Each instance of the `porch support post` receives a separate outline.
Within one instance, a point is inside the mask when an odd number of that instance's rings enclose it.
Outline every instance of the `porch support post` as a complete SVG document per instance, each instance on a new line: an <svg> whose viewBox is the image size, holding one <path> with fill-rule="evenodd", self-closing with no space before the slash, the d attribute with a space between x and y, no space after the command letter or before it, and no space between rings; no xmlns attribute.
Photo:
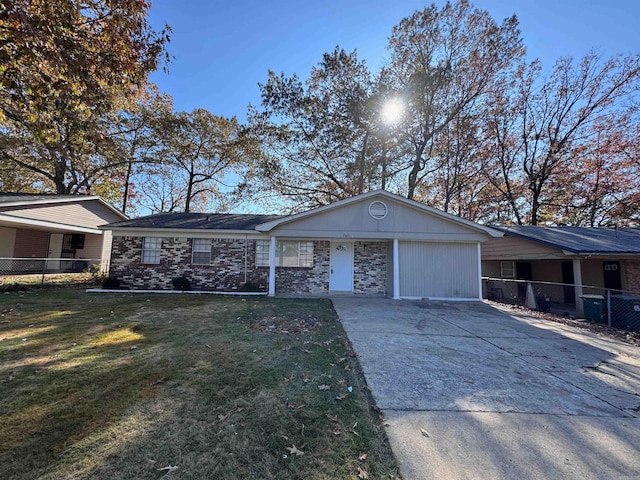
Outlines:
<svg viewBox="0 0 640 480"><path fill-rule="evenodd" d="M583 300L581 297L583 293L582 282L581 266L581 262L580 258L573 258L573 270L575 289L575 293L576 315L577 318L584 318L584 309Z"/></svg>
<svg viewBox="0 0 640 480"><path fill-rule="evenodd" d="M478 270L478 298L481 302L483 299L483 289L482 274L481 267L482 269L481 258L481 244L479 241L477 244Z"/></svg>
<svg viewBox="0 0 640 480"><path fill-rule="evenodd" d="M397 238L393 238L393 299L400 299L400 288L399 283L400 279L399 262L399 242Z"/></svg>
<svg viewBox="0 0 640 480"><path fill-rule="evenodd" d="M275 296L276 260L276 236L271 237L269 253L269 285L268 296Z"/></svg>

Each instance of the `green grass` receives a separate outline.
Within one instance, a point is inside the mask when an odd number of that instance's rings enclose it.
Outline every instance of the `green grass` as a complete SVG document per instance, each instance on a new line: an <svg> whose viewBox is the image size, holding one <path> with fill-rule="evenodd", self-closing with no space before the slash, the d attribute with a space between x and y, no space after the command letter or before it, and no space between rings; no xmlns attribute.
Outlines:
<svg viewBox="0 0 640 480"><path fill-rule="evenodd" d="M223 478L227 479L356 478L365 470L370 478L397 478L397 467L359 367L329 301L195 295L92 294L69 288L6 293L0 297L0 478L25 479L89 478L94 479ZM177 465L173 472L160 469Z"/></svg>
<svg viewBox="0 0 640 480"><path fill-rule="evenodd" d="M45 274L43 279L42 274L1 275L0 276L0 292L15 291L24 291L35 288L52 288L80 286L90 287L99 285L102 280L102 275L85 272L83 273L67 273L53 274L49 273Z"/></svg>

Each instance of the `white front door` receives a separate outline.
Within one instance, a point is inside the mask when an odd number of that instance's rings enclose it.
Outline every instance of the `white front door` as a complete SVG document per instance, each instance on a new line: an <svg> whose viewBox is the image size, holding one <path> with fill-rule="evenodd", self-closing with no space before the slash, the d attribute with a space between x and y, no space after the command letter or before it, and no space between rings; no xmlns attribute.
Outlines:
<svg viewBox="0 0 640 480"><path fill-rule="evenodd" d="M353 291L353 251L354 244L351 242L331 242L330 269L330 291Z"/></svg>

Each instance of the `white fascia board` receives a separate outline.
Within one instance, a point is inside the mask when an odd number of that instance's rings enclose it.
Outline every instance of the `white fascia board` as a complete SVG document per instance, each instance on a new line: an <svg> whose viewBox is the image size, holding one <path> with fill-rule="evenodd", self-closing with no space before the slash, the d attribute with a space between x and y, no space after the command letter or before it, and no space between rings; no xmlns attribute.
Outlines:
<svg viewBox="0 0 640 480"><path fill-rule="evenodd" d="M489 236L498 238L504 235L501 231L488 227L479 224L419 203L391 193L383 190L375 190L327 205L269 222L256 226L256 230L261 231L269 231L278 226L311 216L317 215L328 210L342 207L353 203L362 201L372 197L381 196L405 205L431 214L454 223L461 224L469 228L488 234Z"/></svg>
<svg viewBox="0 0 640 480"><path fill-rule="evenodd" d="M611 258L626 257L640 257L640 252L635 253L631 252L626 253L618 252L605 252L597 253L581 252L579 253L562 250L562 253L566 255L566 256L577 257L584 259L592 257L604 258L605 257Z"/></svg>
<svg viewBox="0 0 640 480"><path fill-rule="evenodd" d="M264 239L269 239L270 235L251 230L230 230L196 229L163 229L157 228L115 227L109 228L108 225L98 227L103 230L110 230L114 236L118 236L139 237L143 236L164 238L169 237L206 238L241 238Z"/></svg>
<svg viewBox="0 0 640 480"><path fill-rule="evenodd" d="M47 221L14 216L0 213L0 223L3 222L14 224L18 227L21 225L32 227L36 227L53 230L61 231L86 233L102 235L103 231L99 229L70 225Z"/></svg>
<svg viewBox="0 0 640 480"><path fill-rule="evenodd" d="M393 240L394 238L403 241L421 241L444 242L458 242L469 243L482 242L486 240L486 234L471 232L463 234L457 233L446 234L432 233L392 232L351 232L346 234L342 231L313 231L298 229L299 230L278 231L273 234L279 238L292 238L296 239L350 241Z"/></svg>

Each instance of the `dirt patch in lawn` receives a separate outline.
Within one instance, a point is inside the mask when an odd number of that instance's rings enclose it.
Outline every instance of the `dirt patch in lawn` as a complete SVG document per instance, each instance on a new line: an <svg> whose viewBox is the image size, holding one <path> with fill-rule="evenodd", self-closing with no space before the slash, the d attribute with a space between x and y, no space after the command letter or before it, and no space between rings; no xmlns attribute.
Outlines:
<svg viewBox="0 0 640 480"><path fill-rule="evenodd" d="M296 334L314 332L327 323L313 316L299 317L300 316L286 317L270 316L272 317L265 317L257 321L253 321L249 325L252 329L267 333L288 334Z"/></svg>

